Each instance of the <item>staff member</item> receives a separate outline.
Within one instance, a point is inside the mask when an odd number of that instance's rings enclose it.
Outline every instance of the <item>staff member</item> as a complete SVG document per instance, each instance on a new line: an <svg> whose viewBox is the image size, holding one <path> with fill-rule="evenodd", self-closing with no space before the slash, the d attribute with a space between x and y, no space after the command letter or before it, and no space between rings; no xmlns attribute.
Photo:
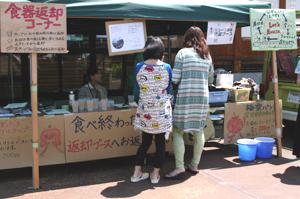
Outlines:
<svg viewBox="0 0 300 199"><path fill-rule="evenodd" d="M86 98L96 98L100 100L105 99L107 99L107 92L106 88L100 85L101 79L101 75L99 72L97 67L91 67L87 69L86 78L86 84L80 88L80 90L78 96L79 99Z"/></svg>

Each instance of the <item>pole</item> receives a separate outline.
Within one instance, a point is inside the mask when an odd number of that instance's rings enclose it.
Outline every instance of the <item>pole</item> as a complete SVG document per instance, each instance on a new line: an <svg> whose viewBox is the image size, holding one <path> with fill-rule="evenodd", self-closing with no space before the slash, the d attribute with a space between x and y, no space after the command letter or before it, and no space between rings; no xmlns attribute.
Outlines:
<svg viewBox="0 0 300 199"><path fill-rule="evenodd" d="M39 150L38 152L39 144L38 121L38 103L37 90L38 86L37 81L37 53L32 53L31 56L31 84L31 98L32 118L32 139L33 159L33 171L32 169L33 175L33 187L35 190L40 188L39 187Z"/></svg>
<svg viewBox="0 0 300 199"><path fill-rule="evenodd" d="M11 95L11 103L14 103L15 99L14 86L14 71L12 65L12 54L9 54L8 57L9 73L10 75L10 79Z"/></svg>
<svg viewBox="0 0 300 199"><path fill-rule="evenodd" d="M272 67L273 75L274 93L274 101L275 119L275 127L277 142L277 155L278 157L282 157L282 144L281 140L282 136L282 129L281 112L279 101L278 88L278 81L277 66L276 51L272 51Z"/></svg>

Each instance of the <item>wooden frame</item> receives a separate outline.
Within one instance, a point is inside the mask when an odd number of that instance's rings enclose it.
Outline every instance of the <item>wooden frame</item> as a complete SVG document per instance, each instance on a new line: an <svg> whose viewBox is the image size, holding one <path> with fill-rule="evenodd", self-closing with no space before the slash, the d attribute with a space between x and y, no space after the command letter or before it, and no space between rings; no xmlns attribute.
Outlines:
<svg viewBox="0 0 300 199"><path fill-rule="evenodd" d="M144 51L144 45L143 48L131 50L126 50L117 52L113 52L111 48L111 34L109 28L110 25L119 25L135 23L142 23L143 27L144 37L144 44L145 44L147 37L146 29L146 25L145 20L123 20L119 21L113 21L105 22L106 33L107 37L107 43L109 56L121 55L142 52Z"/></svg>

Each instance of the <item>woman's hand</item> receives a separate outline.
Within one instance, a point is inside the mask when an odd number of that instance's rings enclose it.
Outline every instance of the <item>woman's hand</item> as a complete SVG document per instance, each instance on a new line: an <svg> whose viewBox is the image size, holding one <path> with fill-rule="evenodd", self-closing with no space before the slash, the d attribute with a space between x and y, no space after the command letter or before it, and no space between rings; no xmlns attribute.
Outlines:
<svg viewBox="0 0 300 199"><path fill-rule="evenodd" d="M141 133L143 132L139 129L135 127L134 126L134 131L137 133Z"/></svg>

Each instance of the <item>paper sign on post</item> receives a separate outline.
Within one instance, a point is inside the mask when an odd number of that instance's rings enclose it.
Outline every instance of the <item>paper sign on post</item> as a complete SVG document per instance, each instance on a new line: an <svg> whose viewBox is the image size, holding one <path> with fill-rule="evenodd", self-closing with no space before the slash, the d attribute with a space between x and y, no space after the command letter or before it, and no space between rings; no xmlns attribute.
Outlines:
<svg viewBox="0 0 300 199"><path fill-rule="evenodd" d="M250 9L250 15L251 37L251 43L253 51L262 51L290 49L297 49L296 23L296 15L295 10L281 9Z"/></svg>
<svg viewBox="0 0 300 199"><path fill-rule="evenodd" d="M208 21L207 36L207 44L209 45L213 45L232 44L233 42L236 26L236 23L234 22L224 22L210 21L209 23Z"/></svg>
<svg viewBox="0 0 300 199"><path fill-rule="evenodd" d="M133 21L125 20L123 21L116 21L106 22L106 30L109 54L110 56L117 55L128 54L132 53L143 52L146 40L146 29L145 22L143 21Z"/></svg>
<svg viewBox="0 0 300 199"><path fill-rule="evenodd" d="M66 7L62 4L52 4L30 3L26 3L6 2L4 3L0 3L1 28L1 52L8 53L67 53L66 24Z"/></svg>

